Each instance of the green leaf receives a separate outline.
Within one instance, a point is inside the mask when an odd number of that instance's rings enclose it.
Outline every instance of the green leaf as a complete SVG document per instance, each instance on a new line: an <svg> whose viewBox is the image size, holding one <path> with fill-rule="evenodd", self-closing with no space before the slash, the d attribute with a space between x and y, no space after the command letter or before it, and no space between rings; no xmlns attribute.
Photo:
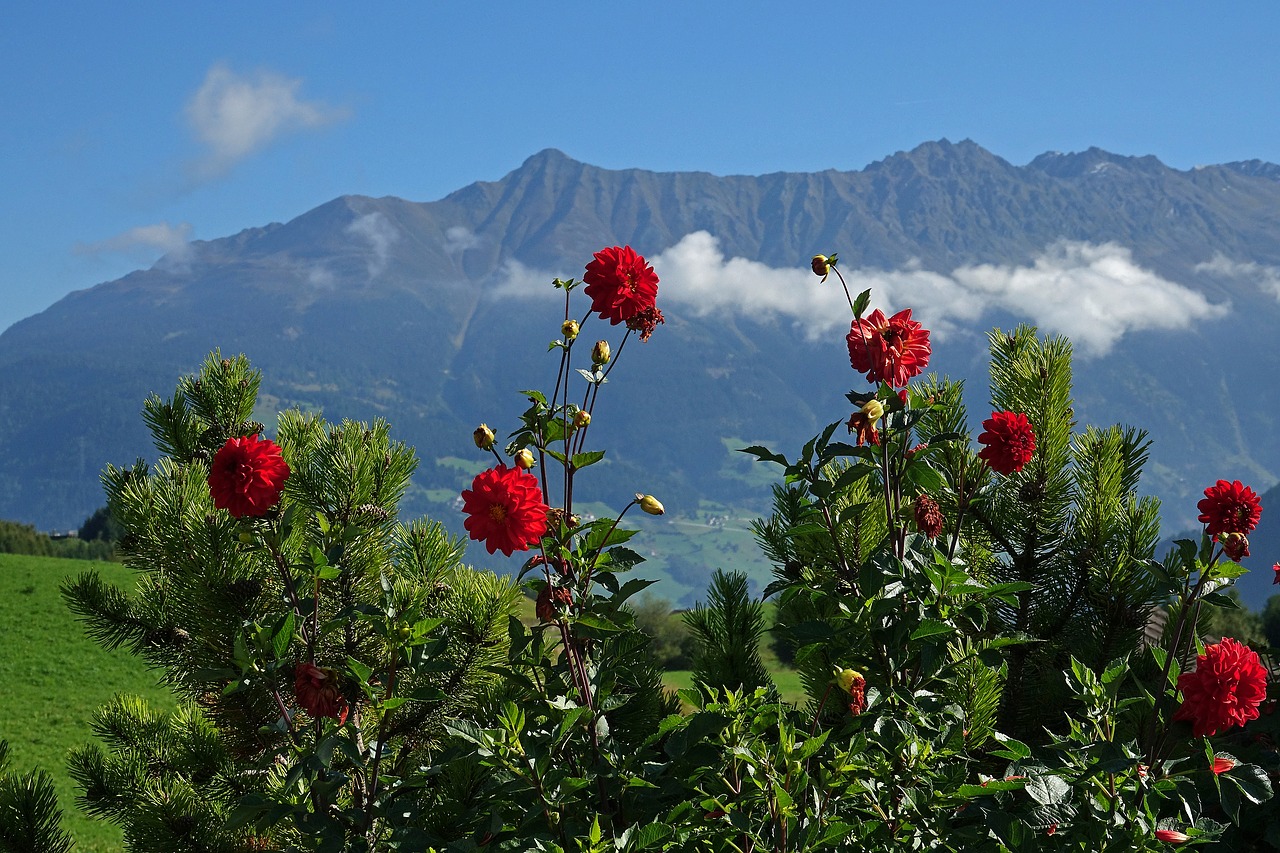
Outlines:
<svg viewBox="0 0 1280 853"><path fill-rule="evenodd" d="M372 668L355 659L354 657L348 657L347 662L349 670L363 683L368 683L372 672Z"/></svg>
<svg viewBox="0 0 1280 853"><path fill-rule="evenodd" d="M275 658L279 660L284 658L295 632L295 615L294 611L289 611L280 627L272 638L272 645Z"/></svg>
<svg viewBox="0 0 1280 853"><path fill-rule="evenodd" d="M920 626L915 629L910 636L910 640L915 640L953 633L955 629L951 626L938 620L930 619L926 619L921 622Z"/></svg>
<svg viewBox="0 0 1280 853"><path fill-rule="evenodd" d="M781 465L785 467L790 465L784 456L775 453L762 446L754 445L744 448L739 448L737 452L741 452L756 456L759 461L773 462Z"/></svg>
<svg viewBox="0 0 1280 853"><path fill-rule="evenodd" d="M641 850L648 848L672 835L674 828L662 823L649 823L640 827L635 837L635 849Z"/></svg>
<svg viewBox="0 0 1280 853"><path fill-rule="evenodd" d="M575 470L579 470L603 459L605 455L605 451L591 451L572 455L571 464Z"/></svg>
<svg viewBox="0 0 1280 853"><path fill-rule="evenodd" d="M860 318L865 311L869 303L871 293L871 289L866 289L859 294L854 301L853 312L856 318Z"/></svg>

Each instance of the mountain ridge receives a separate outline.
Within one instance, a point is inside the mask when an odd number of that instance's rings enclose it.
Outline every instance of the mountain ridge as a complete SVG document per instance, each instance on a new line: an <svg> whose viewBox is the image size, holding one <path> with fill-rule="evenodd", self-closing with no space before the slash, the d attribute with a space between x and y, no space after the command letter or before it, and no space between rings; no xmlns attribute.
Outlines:
<svg viewBox="0 0 1280 853"><path fill-rule="evenodd" d="M724 257L767 270L804 270L812 253L839 251L843 270L897 282L914 273L954 284L958 269L1009 276L1043 263L1052 246L1116 247L1100 264L1125 260L1203 296L1210 306L1232 306L1227 318L1212 314L1173 331L1127 327L1110 352L1077 361L1077 411L1083 423L1134 423L1157 439L1146 482L1175 524L1193 515L1198 491L1218 477L1248 479L1261 492L1280 475L1279 361L1269 330L1280 317L1280 295L1249 279L1280 263L1280 166L1252 161L1176 171L1150 156L1130 157L1097 150L1039 156L1019 167L972 142L939 140L894 153L859 170L749 176L598 168L546 148L497 181L476 181L429 203L346 194L292 218L192 244L145 269L73 294L0 334L0 516L48 527L73 527L102 502L95 477L105 462L124 464L152 455L137 413L147 393L165 394L212 349L246 353L265 372L264 406L318 408L331 417L387 417L423 455L423 467L405 510L443 515L467 473L450 459L471 459L470 430L480 421L509 424L520 407L518 390L541 382L533 357L555 334L550 300L530 305L526 281L573 276L602 245L631 244L652 259L706 231ZM702 313L688 301L664 306L669 321L620 374L620 397L605 400L597 436L610 453L599 482L620 492L666 490L668 506L744 505L761 512L768 493L747 495L748 468L725 449L729 439L773 441L785 453L840 414L852 379L839 335L809 341L795 316L744 307ZM970 291L982 309L937 338L934 366L966 380L980 399L986 366L982 326L1026 321L1016 304ZM674 428L656 439L649 428L656 400Z"/></svg>

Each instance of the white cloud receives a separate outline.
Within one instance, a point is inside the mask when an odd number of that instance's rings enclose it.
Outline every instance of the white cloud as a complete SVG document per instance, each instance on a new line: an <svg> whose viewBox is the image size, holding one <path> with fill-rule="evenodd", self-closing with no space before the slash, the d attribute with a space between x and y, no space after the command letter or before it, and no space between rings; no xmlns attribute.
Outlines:
<svg viewBox="0 0 1280 853"><path fill-rule="evenodd" d="M191 130L206 149L205 156L194 166L199 178L210 178L220 175L242 160L265 147L282 135L301 130L321 127L346 118L350 112L315 101L300 100L297 94L302 82L263 69L251 75L240 75L220 63L210 68L201 86L186 105L186 114Z"/></svg>
<svg viewBox="0 0 1280 853"><path fill-rule="evenodd" d="M563 300L563 291L555 289L552 284L556 274L541 271L528 267L514 259L505 259L494 276L496 283L491 294L496 298L512 297L527 298L554 298Z"/></svg>
<svg viewBox="0 0 1280 853"><path fill-rule="evenodd" d="M1029 267L986 265L959 268L946 275L929 271L914 264L897 271L841 268L852 295L872 287L874 305L889 311L912 307L913 315L940 337L962 325L972 326L988 308L999 308L1037 324L1044 331L1069 336L1084 355L1104 355L1120 337L1132 330L1186 328L1192 321L1223 317L1228 306L1210 304L1202 295L1136 265L1129 250L1112 243L1100 245L1063 241L1048 247ZM694 232L651 260L661 279L660 299L673 299L699 314L729 310L752 316L780 317L802 326L807 337L815 338L847 325L851 316L845 295L834 275L821 285L809 269L777 269L742 258L725 258L716 239L706 232Z"/></svg>
<svg viewBox="0 0 1280 853"><path fill-rule="evenodd" d="M186 264L191 252L190 241L193 229L190 223L184 222L176 225L163 222L133 228L104 240L88 244L77 244L73 250L79 255L99 255L110 254L123 255L141 262L147 258L154 258L157 251L164 255L165 264L174 265Z"/></svg>
<svg viewBox="0 0 1280 853"><path fill-rule="evenodd" d="M390 248L400 237L400 233L396 226L380 212L376 211L359 216L348 225L345 231L367 242L371 253L366 261L370 279L375 277L385 270L389 257Z"/></svg>
<svg viewBox="0 0 1280 853"><path fill-rule="evenodd" d="M449 254L454 254L479 247L482 241L474 232L464 226L452 226L446 230L445 252Z"/></svg>
<svg viewBox="0 0 1280 853"><path fill-rule="evenodd" d="M1227 313L1228 305L1211 305L1202 294L1165 279L1135 264L1130 250L1113 243L1098 245L1062 240L1047 249L1030 267L984 265L954 270L953 276L965 289L988 298L1014 314L1027 317L1043 330L1068 336L1088 354L1104 355L1121 336L1133 330L1187 328L1192 321L1220 318Z"/></svg>
<svg viewBox="0 0 1280 853"><path fill-rule="evenodd" d="M1248 279L1255 281L1259 289L1280 299L1280 268L1258 264L1254 262L1238 262L1229 260L1225 255L1217 253L1211 261L1199 264L1195 267L1195 271L1223 278Z"/></svg>

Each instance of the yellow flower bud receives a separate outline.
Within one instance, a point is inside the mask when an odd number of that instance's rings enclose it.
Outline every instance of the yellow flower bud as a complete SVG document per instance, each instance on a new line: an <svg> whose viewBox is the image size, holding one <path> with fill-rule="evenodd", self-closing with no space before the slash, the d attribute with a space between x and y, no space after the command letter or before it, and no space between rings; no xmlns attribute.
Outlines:
<svg viewBox="0 0 1280 853"><path fill-rule="evenodd" d="M578 322L574 320L567 320L562 324L561 331L567 342L576 339L580 329Z"/></svg>
<svg viewBox="0 0 1280 853"><path fill-rule="evenodd" d="M516 466L524 470L529 470L536 464L534 454L527 448L522 448L514 455L514 459Z"/></svg>
<svg viewBox="0 0 1280 853"><path fill-rule="evenodd" d="M495 434L487 425L483 423L473 431L473 441L478 449L487 451L493 447L495 440Z"/></svg>
<svg viewBox="0 0 1280 853"><path fill-rule="evenodd" d="M591 422L591 414L584 410L580 410L575 413L573 421L574 427L580 429L588 426Z"/></svg>
<svg viewBox="0 0 1280 853"><path fill-rule="evenodd" d="M252 543L254 539L253 533L247 530L243 530L238 533L238 538L241 543L248 544Z"/></svg>
<svg viewBox="0 0 1280 853"><path fill-rule="evenodd" d="M862 674L855 670L846 668L842 670L837 670L834 672L836 684L846 693L852 694L855 687L860 684L865 684L865 680Z"/></svg>
<svg viewBox="0 0 1280 853"><path fill-rule="evenodd" d="M819 254L813 256L811 263L813 272L824 279L829 275L830 267L828 259L825 255Z"/></svg>
<svg viewBox="0 0 1280 853"><path fill-rule="evenodd" d="M874 426L877 421L884 415L884 408L878 399L873 398L862 405L860 410L869 420L870 425Z"/></svg>
<svg viewBox="0 0 1280 853"><path fill-rule="evenodd" d="M594 346L592 352L592 360L594 365L602 365L608 363L611 357L611 351L609 343L604 340L600 340Z"/></svg>
<svg viewBox="0 0 1280 853"><path fill-rule="evenodd" d="M636 500L639 506L645 513L653 515L660 515L664 514L665 510L661 502L652 495L648 495L636 494Z"/></svg>

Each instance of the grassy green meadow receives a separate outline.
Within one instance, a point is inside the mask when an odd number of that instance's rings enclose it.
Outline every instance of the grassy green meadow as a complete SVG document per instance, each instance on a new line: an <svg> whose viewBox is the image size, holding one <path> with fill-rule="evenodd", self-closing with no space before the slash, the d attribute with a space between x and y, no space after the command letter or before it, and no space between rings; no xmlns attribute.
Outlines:
<svg viewBox="0 0 1280 853"><path fill-rule="evenodd" d="M93 644L59 596L60 581L87 571L98 571L104 579L126 589L132 589L132 573L120 564L6 554L0 554L0 682L0 735L10 743L12 768L24 773L38 766L52 774L67 820L66 826L81 853L102 853L121 850L120 834L114 826L89 818L75 806L75 789L65 767L68 751L94 738L88 723L94 711L117 693L135 693L162 707L172 707L173 700L139 661L124 651L106 652Z"/></svg>

